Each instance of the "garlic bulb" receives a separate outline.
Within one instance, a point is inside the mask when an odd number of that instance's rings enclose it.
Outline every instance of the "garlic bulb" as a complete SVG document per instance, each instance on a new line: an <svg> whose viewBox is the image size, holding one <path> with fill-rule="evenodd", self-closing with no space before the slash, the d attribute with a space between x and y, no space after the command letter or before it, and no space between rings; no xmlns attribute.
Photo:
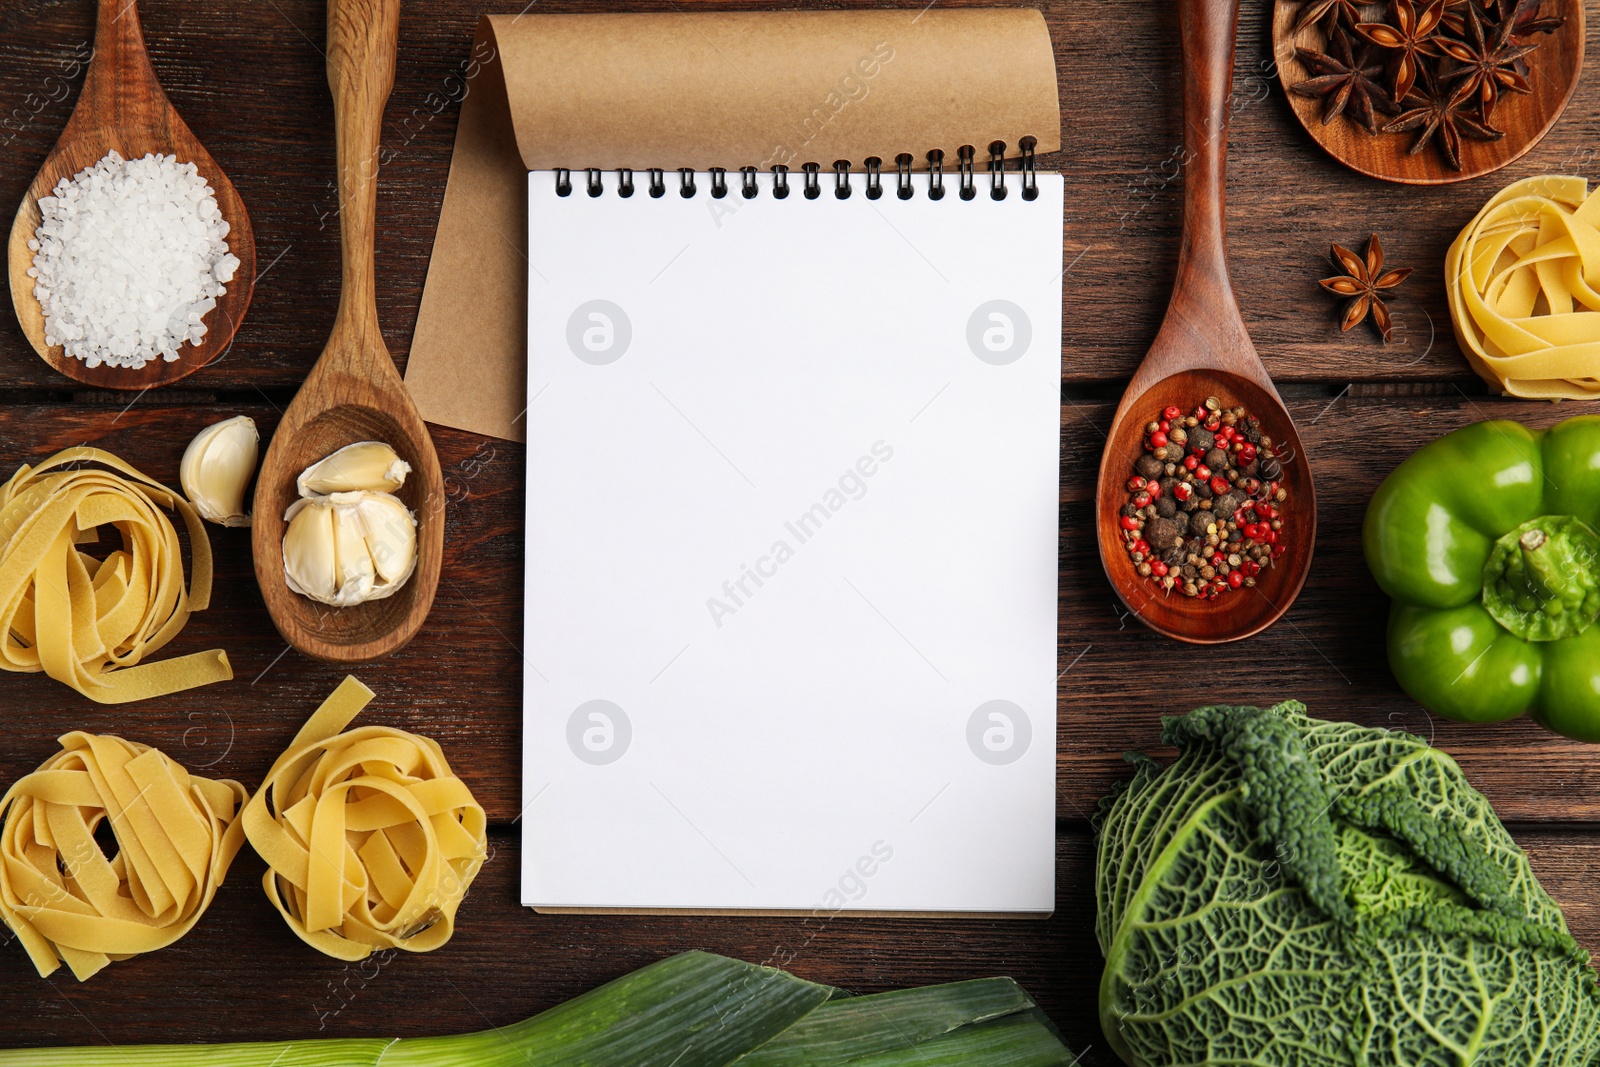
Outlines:
<svg viewBox="0 0 1600 1067"><path fill-rule="evenodd" d="M346 607L390 596L405 584L415 569L417 556L416 519L398 498L384 492L356 491L304 497L294 502L284 514L288 524L283 543L285 580L291 591L335 607Z"/></svg>
<svg viewBox="0 0 1600 1067"><path fill-rule="evenodd" d="M343 447L303 471L297 480L297 490L301 497L354 491L393 492L402 486L411 468L387 443L376 441L362 441Z"/></svg>
<svg viewBox="0 0 1600 1067"><path fill-rule="evenodd" d="M244 495L256 468L259 448L259 435L255 424L249 416L239 416L209 426L201 431L187 447L180 465L180 482L183 492L204 519L229 527L249 527L252 519L245 510Z"/></svg>

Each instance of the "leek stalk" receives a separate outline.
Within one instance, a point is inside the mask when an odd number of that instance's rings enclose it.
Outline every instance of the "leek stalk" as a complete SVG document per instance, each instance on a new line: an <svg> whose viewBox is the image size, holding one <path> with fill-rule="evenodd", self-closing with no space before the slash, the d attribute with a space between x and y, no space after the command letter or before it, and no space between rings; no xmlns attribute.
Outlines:
<svg viewBox="0 0 1600 1067"><path fill-rule="evenodd" d="M858 997L773 969L705 953L689 952L650 965L540 1014L510 1026L457 1036L385 1039L338 1039L205 1045L168 1045L0 1050L0 1067L527 1067L958 1067L1067 1067L1075 1061L1029 997L1009 979L987 979Z"/></svg>

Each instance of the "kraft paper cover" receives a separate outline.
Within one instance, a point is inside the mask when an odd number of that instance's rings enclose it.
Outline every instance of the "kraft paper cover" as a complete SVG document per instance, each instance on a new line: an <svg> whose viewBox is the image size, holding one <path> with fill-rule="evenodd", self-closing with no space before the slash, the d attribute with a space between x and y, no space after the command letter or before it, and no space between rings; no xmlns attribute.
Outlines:
<svg viewBox="0 0 1600 1067"><path fill-rule="evenodd" d="M1040 154L1060 149L1060 123L1054 59L1044 20L1034 9L678 13L488 16L479 20L448 183L405 377L424 420L515 441L525 439L526 171L555 168L766 168L848 160L858 172L875 155L892 172L897 155L911 153L919 170L932 149L941 149L951 172L960 146L975 145L981 170L996 139L1016 158L1022 137L1034 137Z"/></svg>

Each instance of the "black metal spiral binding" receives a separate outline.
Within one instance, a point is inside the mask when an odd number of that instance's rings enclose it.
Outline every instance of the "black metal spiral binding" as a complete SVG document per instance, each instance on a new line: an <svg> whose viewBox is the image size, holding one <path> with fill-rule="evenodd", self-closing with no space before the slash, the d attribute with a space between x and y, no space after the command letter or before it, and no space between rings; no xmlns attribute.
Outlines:
<svg viewBox="0 0 1600 1067"><path fill-rule="evenodd" d="M989 147L990 155L989 165L990 185L990 195L992 200L1002 200L1006 198L1008 190L1005 185L1004 154L1006 146L1005 142L997 140L992 142Z"/></svg>
<svg viewBox="0 0 1600 1067"><path fill-rule="evenodd" d="M1039 196L1036 165L1037 139L1029 135L1018 142L1022 199L1032 201ZM992 200L1005 200L1008 194L1005 161L1006 141L994 140L988 146L989 195ZM975 147L966 144L958 150L958 196L964 201L976 197ZM928 175L927 198L941 201L945 194L943 149L933 149L927 153ZM914 197L912 153L900 153L895 157L897 198L904 200ZM876 201L884 195L882 159L873 155L864 159L866 198ZM840 159L831 164L834 175L834 197L842 201L852 196L851 161ZM804 198L817 199L821 193L819 162L802 163ZM740 194L747 200L759 196L758 167L740 166ZM781 164L772 166L774 199L786 199L790 193L789 167ZM723 200L729 193L726 167L709 167L711 197ZM586 194L593 199L604 194L603 171L599 168L584 168ZM666 195L665 169L648 168L648 194L654 199ZM681 197L688 199L697 195L696 174L694 168L678 168ZM617 168L617 194L626 199L636 191L632 168ZM554 168L557 196L568 197L574 191L571 168Z"/></svg>
<svg viewBox="0 0 1600 1067"><path fill-rule="evenodd" d="M959 190L959 195L962 200L972 200L975 195L975 178L974 171L975 149L970 145L963 145L958 150Z"/></svg>
<svg viewBox="0 0 1600 1067"><path fill-rule="evenodd" d="M896 158L898 177L898 188L897 195L899 199L911 199L913 192L911 181L913 156L909 153L900 153Z"/></svg>

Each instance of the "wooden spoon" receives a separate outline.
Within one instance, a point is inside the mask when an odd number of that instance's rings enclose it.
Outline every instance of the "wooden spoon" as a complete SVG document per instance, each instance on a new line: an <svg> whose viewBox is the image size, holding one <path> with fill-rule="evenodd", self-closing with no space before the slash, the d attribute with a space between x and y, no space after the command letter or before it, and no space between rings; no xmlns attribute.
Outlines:
<svg viewBox="0 0 1600 1067"><path fill-rule="evenodd" d="M80 95L67 125L22 199L11 231L8 254L12 299L24 333L43 360L66 376L94 387L141 390L174 382L205 366L228 349L249 305L255 279L255 253L250 219L233 185L176 112L159 84L146 51L134 0L99 0L94 50ZM34 254L26 247L42 221L37 199L49 194L58 181L98 162L112 149L131 160L152 153L176 156L178 163L192 162L214 191L221 216L229 223L228 248L241 263L215 308L203 318L208 330L200 345L182 344L176 362L154 359L137 369L101 365L94 368L66 354L62 347L46 345L43 311L34 295L34 279L27 275Z"/></svg>
<svg viewBox="0 0 1600 1067"><path fill-rule="evenodd" d="M1182 53L1185 144L1183 227L1176 279L1162 327L1119 404L1102 459L1096 497L1098 538L1103 568L1120 598L1143 623L1160 633L1191 643L1220 643L1247 637L1267 627L1287 610L1305 583L1317 527L1312 477L1301 440L1250 339L1238 308L1227 270L1224 238L1227 126L1239 0L1177 0ZM1142 448L1146 425L1167 405L1176 405L1187 413L1210 396L1227 406L1242 405L1261 419L1262 431L1273 439L1283 465L1285 553L1258 576L1255 588L1233 591L1213 601L1182 596L1181 589L1165 593L1135 571L1118 526L1119 509L1128 499L1127 482Z"/></svg>
<svg viewBox="0 0 1600 1067"><path fill-rule="evenodd" d="M366 662L397 650L413 637L428 615L438 583L444 528L442 477L434 445L386 349L376 317L374 250L377 158L384 106L394 82L400 0L330 0L328 5L327 72L335 109L342 254L342 296L327 345L274 432L260 470L254 498L253 551L257 579L273 621L286 641L308 656L339 663ZM291 592L285 583L282 550L285 510L297 497L295 481L301 471L339 448L361 440L387 441L413 468L398 496L417 514L419 558L415 572L402 588L388 598L337 610Z"/></svg>

